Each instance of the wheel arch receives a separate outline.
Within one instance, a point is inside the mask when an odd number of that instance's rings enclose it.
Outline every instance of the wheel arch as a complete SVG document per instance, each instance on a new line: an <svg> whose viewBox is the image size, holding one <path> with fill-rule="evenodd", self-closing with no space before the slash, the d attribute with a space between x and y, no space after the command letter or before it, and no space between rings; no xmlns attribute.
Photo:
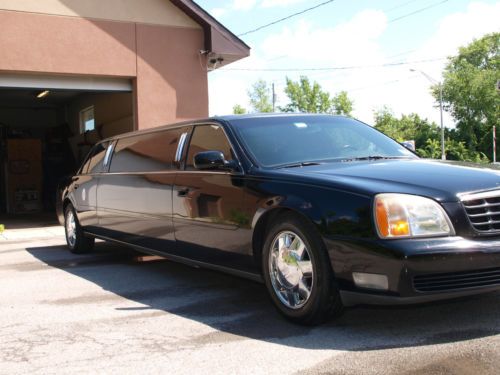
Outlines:
<svg viewBox="0 0 500 375"><path fill-rule="evenodd" d="M71 199L69 195L68 195L63 199L62 206L62 213L63 219L65 216L67 207L71 204L75 209L76 210L75 204L73 200Z"/></svg>
<svg viewBox="0 0 500 375"><path fill-rule="evenodd" d="M264 243L266 239L266 234L270 224L274 222L275 219L282 215L291 214L297 217L303 221L316 228L320 232L319 228L320 224L316 222L317 218L313 218L296 207L286 206L279 206L264 210L258 211L255 216L253 221L252 248L253 257L256 265L261 269L262 252ZM323 242L322 237L321 240Z"/></svg>

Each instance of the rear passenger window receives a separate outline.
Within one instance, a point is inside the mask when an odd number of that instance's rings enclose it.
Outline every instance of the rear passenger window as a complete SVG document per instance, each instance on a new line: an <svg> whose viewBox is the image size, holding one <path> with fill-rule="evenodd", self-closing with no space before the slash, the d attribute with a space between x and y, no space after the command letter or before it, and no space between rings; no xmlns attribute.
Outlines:
<svg viewBox="0 0 500 375"><path fill-rule="evenodd" d="M186 169L195 170L194 165L194 157L197 153L205 151L220 151L223 153L226 160L232 160L233 158L230 144L221 126L215 125L202 125L195 128L190 142L188 154L186 162Z"/></svg>
<svg viewBox="0 0 500 375"><path fill-rule="evenodd" d="M176 168L173 164L178 142L180 136L186 128L178 128L158 132L119 139L116 145L111 161L110 172L151 172L169 170Z"/></svg>

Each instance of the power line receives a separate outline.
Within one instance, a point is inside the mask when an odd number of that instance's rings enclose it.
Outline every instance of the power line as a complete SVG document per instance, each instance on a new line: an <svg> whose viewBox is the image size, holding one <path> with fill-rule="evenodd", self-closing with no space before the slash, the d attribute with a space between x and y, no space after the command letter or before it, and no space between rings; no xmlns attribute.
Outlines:
<svg viewBox="0 0 500 375"><path fill-rule="evenodd" d="M329 1L324 1L324 2L309 8L307 8L301 11L291 14L287 16L271 22L267 24L260 26L256 28L237 35L239 37L243 36L259 31L263 29L282 22L284 21L305 13L313 10L333 2L337 0L327 0Z"/></svg>
<svg viewBox="0 0 500 375"><path fill-rule="evenodd" d="M388 56L387 58L390 59L397 57L398 57L409 54L418 50L417 48L413 48L415 49L405 51L403 52L399 52L399 53Z"/></svg>
<svg viewBox="0 0 500 375"><path fill-rule="evenodd" d="M444 0L438 3L432 4L426 7L421 8L414 11L398 17L392 19L388 21L388 23L392 23L411 16L427 10L440 5L449 1L450 0Z"/></svg>
<svg viewBox="0 0 500 375"><path fill-rule="evenodd" d="M410 0L406 2L395 6L385 11L388 13L403 7L407 6L407 5L421 0Z"/></svg>
<svg viewBox="0 0 500 375"><path fill-rule="evenodd" d="M330 67L308 68L223 68L218 71L260 71L265 72L267 71L272 72L290 72L313 71L324 71L345 70L362 69L384 67L390 67L422 63L432 62L436 61L445 60L447 57L439 57L441 58L428 59L412 61L404 61L374 65L343 66L337 67Z"/></svg>
<svg viewBox="0 0 500 375"><path fill-rule="evenodd" d="M411 75L411 76L394 80L376 83L368 86L358 87L351 89L344 89L344 91L352 92L355 91L360 91L373 88L390 85L396 83L409 80L418 77L417 75Z"/></svg>

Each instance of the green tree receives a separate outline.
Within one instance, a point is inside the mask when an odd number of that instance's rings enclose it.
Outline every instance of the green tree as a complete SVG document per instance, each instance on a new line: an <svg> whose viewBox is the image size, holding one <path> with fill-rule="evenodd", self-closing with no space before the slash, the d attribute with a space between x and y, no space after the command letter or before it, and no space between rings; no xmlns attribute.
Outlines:
<svg viewBox="0 0 500 375"><path fill-rule="evenodd" d="M353 108L353 102L348 96L346 91L341 91L332 99L332 103L334 108L334 113L338 115L340 115L351 116Z"/></svg>
<svg viewBox="0 0 500 375"><path fill-rule="evenodd" d="M375 113L375 127L387 135L399 142L407 140L414 140L417 154L422 157L426 158L441 159L441 152L440 129L435 123L431 123L425 119L421 119L417 114L403 115L397 119L388 108L385 108ZM468 149L464 141L460 140L458 132L454 129L445 129L445 150L447 159L480 163L488 162L487 157L482 153Z"/></svg>
<svg viewBox="0 0 500 375"><path fill-rule="evenodd" d="M301 76L299 81L295 82L288 78L286 78L286 85L285 92L289 99L290 103L284 107L279 108L284 112L297 112L320 113L333 113L335 108L328 92L322 90L321 86L315 81L312 85L306 76Z"/></svg>
<svg viewBox="0 0 500 375"><path fill-rule="evenodd" d="M233 114L243 114L247 113L246 109L240 105L239 104L235 104L233 107Z"/></svg>
<svg viewBox="0 0 500 375"><path fill-rule="evenodd" d="M426 146L429 139L434 140L439 143L440 135L440 130L435 123L430 123L427 119L423 119L414 113L407 115L403 115L399 118L395 117L391 110L386 107L375 113L375 127L390 137L400 142L414 139L417 150Z"/></svg>
<svg viewBox="0 0 500 375"><path fill-rule="evenodd" d="M474 41L466 47L460 48L457 56L451 57L445 69L443 83L443 99L446 110L450 112L457 122L457 138L465 143L469 152L478 152L476 156L483 154L491 155L491 127L500 125L500 96L496 91L495 86L500 77L500 33L493 33ZM439 99L439 85L434 85L432 94Z"/></svg>
<svg viewBox="0 0 500 375"><path fill-rule="evenodd" d="M267 82L263 80L260 80L253 84L252 89L248 91L248 94L250 99L250 103L254 111L262 113L273 112L273 107L272 103L271 90Z"/></svg>
<svg viewBox="0 0 500 375"><path fill-rule="evenodd" d="M290 102L284 107L279 107L282 112L299 112L336 114L350 116L353 109L353 101L348 97L347 92L342 91L332 98L330 94L322 89L320 85L316 82L311 83L308 77L302 75L296 83L287 77L285 92Z"/></svg>
<svg viewBox="0 0 500 375"><path fill-rule="evenodd" d="M441 144L439 140L435 139L427 139L427 140L424 146L420 148L417 148L417 152L421 157L433 159L440 159L441 157Z"/></svg>

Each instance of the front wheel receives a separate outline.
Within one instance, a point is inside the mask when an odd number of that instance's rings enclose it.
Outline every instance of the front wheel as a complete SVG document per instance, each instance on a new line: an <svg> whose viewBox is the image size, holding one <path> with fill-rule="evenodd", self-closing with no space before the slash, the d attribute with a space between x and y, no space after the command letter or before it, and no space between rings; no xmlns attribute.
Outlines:
<svg viewBox="0 0 500 375"><path fill-rule="evenodd" d="M79 223L74 209L72 205L68 204L65 211L65 231L66 241L69 248L72 253L79 254L87 253L92 251L94 246L95 239L91 237L86 237Z"/></svg>
<svg viewBox="0 0 500 375"><path fill-rule="evenodd" d="M343 307L326 251L319 235L313 226L300 218L293 215L286 215L279 218L269 229L264 246L262 260L263 272L266 285L272 300L281 313L294 322L307 325L314 325L322 323L334 316L339 315L342 311Z"/></svg>

